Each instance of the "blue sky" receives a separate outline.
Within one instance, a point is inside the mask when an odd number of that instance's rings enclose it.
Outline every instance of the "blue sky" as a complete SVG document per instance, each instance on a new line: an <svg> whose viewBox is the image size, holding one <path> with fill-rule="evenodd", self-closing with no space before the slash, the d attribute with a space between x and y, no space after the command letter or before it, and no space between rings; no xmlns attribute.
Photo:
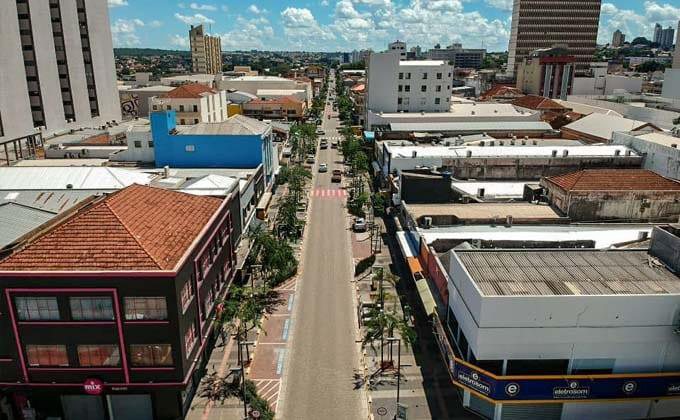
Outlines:
<svg viewBox="0 0 680 420"><path fill-rule="evenodd" d="M162 0L108 0L112 32L115 46L188 49L188 30L190 24L204 23L210 33L221 36L223 50L252 49L275 50L344 51L366 48L384 49L387 42L396 39L405 40L409 46L420 45L427 49L438 43L462 42L465 47L485 47L491 51L507 50L512 0L218 0L184 1ZM655 22L676 27L680 16L680 3L661 0L603 0L601 12L599 42L609 42L614 30L621 29L629 40L637 36L651 36Z"/></svg>

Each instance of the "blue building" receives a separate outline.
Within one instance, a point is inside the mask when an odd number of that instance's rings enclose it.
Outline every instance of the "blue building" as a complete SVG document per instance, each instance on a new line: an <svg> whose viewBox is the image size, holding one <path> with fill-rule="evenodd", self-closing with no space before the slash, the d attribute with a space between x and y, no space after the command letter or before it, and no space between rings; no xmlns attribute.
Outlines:
<svg viewBox="0 0 680 420"><path fill-rule="evenodd" d="M256 168L261 163L268 183L272 180L279 160L274 152L272 129L269 124L240 115L235 115L220 123L201 123L194 125L177 127L175 123L175 111L164 111L151 114L151 125L156 167L170 166L176 168Z"/></svg>

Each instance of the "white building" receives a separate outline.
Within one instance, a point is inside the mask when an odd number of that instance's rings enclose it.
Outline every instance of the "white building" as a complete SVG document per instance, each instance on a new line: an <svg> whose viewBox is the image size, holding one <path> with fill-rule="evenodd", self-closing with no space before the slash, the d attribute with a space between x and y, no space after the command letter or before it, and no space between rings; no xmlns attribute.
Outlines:
<svg viewBox="0 0 680 420"><path fill-rule="evenodd" d="M367 71L367 93L366 104L367 112L377 113L412 112L449 112L452 84L452 74L453 68L444 61L424 60L405 61L401 60L399 54L394 52L370 54Z"/></svg>
<svg viewBox="0 0 680 420"><path fill-rule="evenodd" d="M227 105L227 93L223 90L217 90L206 86L202 84L195 83L183 85L161 96L153 97L149 99L151 113L155 111L172 110L176 111L176 124L181 125L192 125L200 123L206 123L223 122L228 118Z"/></svg>
<svg viewBox="0 0 680 420"><path fill-rule="evenodd" d="M248 93L253 95L257 95L259 90L302 90L306 92L304 100L307 102L307 106L311 107L313 99L313 91L311 83L302 81L273 76L241 76L243 77L229 78L223 77L217 80L217 88L221 90L232 91L239 91Z"/></svg>
<svg viewBox="0 0 680 420"><path fill-rule="evenodd" d="M107 2L106 0L77 0L47 1L23 0L13 1L5 0L0 3L0 141L13 139L42 132L47 138L57 132L84 127L97 127L121 119Z"/></svg>
<svg viewBox="0 0 680 420"><path fill-rule="evenodd" d="M663 86L662 95L664 97L675 99L680 99L680 21L678 27L677 36L672 68L666 69Z"/></svg>
<svg viewBox="0 0 680 420"><path fill-rule="evenodd" d="M680 400L673 398L678 392L678 370L680 366L680 341L677 336L679 310L680 280L677 275L680 244L676 227L657 228L653 232L650 252L639 250L459 250L449 252L447 287L448 305L444 329L458 355L449 364L454 382L464 389L463 404L486 418L501 419L622 419L676 417L680 410Z"/></svg>
<svg viewBox="0 0 680 420"><path fill-rule="evenodd" d="M593 77L578 77L574 79L571 95L611 95L619 91L624 91L635 94L642 92L643 79L640 77L636 77L613 75L605 75Z"/></svg>
<svg viewBox="0 0 680 420"><path fill-rule="evenodd" d="M399 53L401 59L406 59L407 56L406 43L398 40L396 41L388 44L388 51L394 51Z"/></svg>
<svg viewBox="0 0 680 420"><path fill-rule="evenodd" d="M642 168L653 171L665 177L680 180L680 138L664 132L614 132L612 139L612 144L623 145L632 148L638 153L644 156Z"/></svg>

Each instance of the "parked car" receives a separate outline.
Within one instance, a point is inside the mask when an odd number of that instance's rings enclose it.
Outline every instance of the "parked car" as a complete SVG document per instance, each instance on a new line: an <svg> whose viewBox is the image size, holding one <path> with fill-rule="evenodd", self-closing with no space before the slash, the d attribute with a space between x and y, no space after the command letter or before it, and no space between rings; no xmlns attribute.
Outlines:
<svg viewBox="0 0 680 420"><path fill-rule="evenodd" d="M328 148L328 144L327 140L322 140L320 144L320 148L322 149L326 149Z"/></svg>
<svg viewBox="0 0 680 420"><path fill-rule="evenodd" d="M313 164L315 161L315 156L311 154L307 155L306 163L311 164Z"/></svg>
<svg viewBox="0 0 680 420"><path fill-rule="evenodd" d="M321 163L319 166L318 171L321 173L326 173L328 171L328 167L326 163Z"/></svg>
<svg viewBox="0 0 680 420"><path fill-rule="evenodd" d="M355 218L354 222L352 227L355 232L366 232L368 228L366 221L364 218Z"/></svg>
<svg viewBox="0 0 680 420"><path fill-rule="evenodd" d="M335 141L331 143L331 148L333 149L337 149L338 147L338 143L339 142Z"/></svg>
<svg viewBox="0 0 680 420"><path fill-rule="evenodd" d="M319 128L316 132L317 135L325 135L325 131L320 129Z"/></svg>
<svg viewBox="0 0 680 420"><path fill-rule="evenodd" d="M342 171L338 169L334 169L332 174L331 181L335 183L340 183L342 180Z"/></svg>

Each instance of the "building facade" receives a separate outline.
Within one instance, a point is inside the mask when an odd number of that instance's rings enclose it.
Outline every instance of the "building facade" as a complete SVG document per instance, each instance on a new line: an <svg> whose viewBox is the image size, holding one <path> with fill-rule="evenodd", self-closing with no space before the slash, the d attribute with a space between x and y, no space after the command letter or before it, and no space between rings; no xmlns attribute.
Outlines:
<svg viewBox="0 0 680 420"><path fill-rule="evenodd" d="M304 81L272 76L241 76L243 77L230 78L222 77L217 82L217 88L222 90L231 91L239 91L258 96L258 91L265 90L271 91L280 90L293 90L297 91L302 90L306 92L305 99L307 103L307 107L311 107L313 99L313 87L311 81Z"/></svg>
<svg viewBox="0 0 680 420"><path fill-rule="evenodd" d="M517 87L526 94L536 95L551 98L558 98L566 100L572 89L574 81L574 77L575 57L568 55L567 49L559 48L548 48L534 51L519 64L517 72Z"/></svg>
<svg viewBox="0 0 680 420"><path fill-rule="evenodd" d="M120 104L116 84L116 77L107 2L103 0L52 0L46 1L24 0L0 1L0 52L3 56L0 77L0 142L40 133L46 137L60 131L85 127L97 127L121 120Z"/></svg>
<svg viewBox="0 0 680 420"><path fill-rule="evenodd" d="M388 44L388 51L394 51L398 53L399 53L400 59L406 59L407 55L407 46L405 42L397 40L397 41Z"/></svg>
<svg viewBox="0 0 680 420"><path fill-rule="evenodd" d="M623 34L620 30L616 30L613 35L612 40L611 46L614 47L622 47L625 41L625 34Z"/></svg>
<svg viewBox="0 0 680 420"><path fill-rule="evenodd" d="M96 202L36 237L21 249L0 262L2 326L7 338L0 341L0 387L11 396L17 418L114 419L183 419L200 379L199 374L216 339L213 327L219 301L223 299L235 272L234 244L238 238L231 219L238 220L238 199L203 197L141 186L132 186ZM46 246L52 249L46 258L36 258ZM89 231L85 238L80 233L84 227Z"/></svg>
<svg viewBox="0 0 680 420"><path fill-rule="evenodd" d="M370 54L368 62L366 88L366 109L376 113L405 112L445 112L449 110L453 76L453 67L444 61L424 60L402 61L398 53L394 52Z"/></svg>
<svg viewBox="0 0 680 420"><path fill-rule="evenodd" d="M427 53L427 58L430 60L442 60L447 61L453 64L454 68L469 68L480 69L483 65L486 54L486 49L464 49L461 44L453 44L445 48L438 48L430 49Z"/></svg>
<svg viewBox="0 0 680 420"><path fill-rule="evenodd" d="M242 105L243 115L260 120L268 119L299 121L305 118L307 110L307 105L305 101L301 100L295 96L285 96L268 99L257 99L247 102Z"/></svg>
<svg viewBox="0 0 680 420"><path fill-rule="evenodd" d="M149 108L151 112L175 110L178 125L192 125L200 123L212 123L223 122L228 118L227 101L227 92L222 90L217 90L201 84L195 83L180 86L165 94L158 96L149 99Z"/></svg>
<svg viewBox="0 0 680 420"><path fill-rule="evenodd" d="M599 23L601 0L585 0L577 2L570 0L514 0L507 72L514 74L522 61L537 49L550 48L557 44L567 46L568 54L574 56L576 60L576 71L580 73L586 71L589 63L593 61L593 56L595 51Z"/></svg>
<svg viewBox="0 0 680 420"><path fill-rule="evenodd" d="M192 72L203 74L217 74L222 72L221 39L218 37L210 36L204 33L203 25L199 25L195 27L192 25L189 33L192 62Z"/></svg>

